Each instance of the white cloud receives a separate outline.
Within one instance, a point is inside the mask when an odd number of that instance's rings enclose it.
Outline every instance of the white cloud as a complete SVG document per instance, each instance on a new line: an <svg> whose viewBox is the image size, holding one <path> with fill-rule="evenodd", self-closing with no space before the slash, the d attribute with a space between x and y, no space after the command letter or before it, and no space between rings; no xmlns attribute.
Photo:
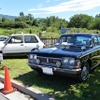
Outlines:
<svg viewBox="0 0 100 100"><path fill-rule="evenodd" d="M30 12L37 12L37 14L52 14L56 13L54 14L58 13L70 11L79 11L90 10L96 7L100 7L100 0L72 0L58 4L54 6L42 7L33 8L28 10ZM47 0L48 2L51 0Z"/></svg>

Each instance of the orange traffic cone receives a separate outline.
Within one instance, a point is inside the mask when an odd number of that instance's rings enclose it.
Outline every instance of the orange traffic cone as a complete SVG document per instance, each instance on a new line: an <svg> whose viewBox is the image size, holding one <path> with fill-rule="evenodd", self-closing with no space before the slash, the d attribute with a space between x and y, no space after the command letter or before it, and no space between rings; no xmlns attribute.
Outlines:
<svg viewBox="0 0 100 100"><path fill-rule="evenodd" d="M2 92L2 93L6 94L10 93L14 91L14 87L13 89L12 85L10 81L10 78L8 68L6 65L5 70L5 75L4 84L4 88Z"/></svg>

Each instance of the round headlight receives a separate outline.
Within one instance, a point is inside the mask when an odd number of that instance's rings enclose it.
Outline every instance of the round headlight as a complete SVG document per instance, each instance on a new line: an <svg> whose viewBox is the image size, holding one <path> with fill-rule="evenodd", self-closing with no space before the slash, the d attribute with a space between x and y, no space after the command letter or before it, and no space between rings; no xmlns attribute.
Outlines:
<svg viewBox="0 0 100 100"><path fill-rule="evenodd" d="M63 61L64 64L67 64L69 60L68 58L64 58Z"/></svg>
<svg viewBox="0 0 100 100"><path fill-rule="evenodd" d="M31 53L29 56L30 59L33 59L33 55Z"/></svg>
<svg viewBox="0 0 100 100"><path fill-rule="evenodd" d="M75 65L75 59L73 58L72 57L69 61L70 66L71 65Z"/></svg>
<svg viewBox="0 0 100 100"><path fill-rule="evenodd" d="M57 61L56 64L57 67L60 67L61 66L61 62L59 61Z"/></svg>
<svg viewBox="0 0 100 100"><path fill-rule="evenodd" d="M34 59L37 59L37 55L34 55Z"/></svg>
<svg viewBox="0 0 100 100"><path fill-rule="evenodd" d="M40 64L40 60L38 59L36 59L36 63L39 64Z"/></svg>

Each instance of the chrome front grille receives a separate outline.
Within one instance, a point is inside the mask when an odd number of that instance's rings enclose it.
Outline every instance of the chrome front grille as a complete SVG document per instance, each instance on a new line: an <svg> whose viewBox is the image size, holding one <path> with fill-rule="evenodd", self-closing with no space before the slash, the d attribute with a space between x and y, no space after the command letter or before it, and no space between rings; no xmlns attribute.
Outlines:
<svg viewBox="0 0 100 100"><path fill-rule="evenodd" d="M40 60L40 64L45 65L46 65L50 66L48 65L52 66L56 66L56 61L60 61L60 59L58 58L53 58L47 57L49 58L45 57L40 57L39 55L38 59Z"/></svg>

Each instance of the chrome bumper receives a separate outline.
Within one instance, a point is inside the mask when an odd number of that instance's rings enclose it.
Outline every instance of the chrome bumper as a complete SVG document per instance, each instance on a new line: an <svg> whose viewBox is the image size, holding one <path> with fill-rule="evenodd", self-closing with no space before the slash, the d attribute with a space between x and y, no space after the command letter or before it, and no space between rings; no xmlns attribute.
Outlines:
<svg viewBox="0 0 100 100"><path fill-rule="evenodd" d="M36 68L41 69L43 69L45 67L52 68L53 70L53 72L59 72L69 74L80 74L81 72L81 68L79 69L67 69L57 68L50 66L44 66L30 63L26 63L33 69L38 69Z"/></svg>

